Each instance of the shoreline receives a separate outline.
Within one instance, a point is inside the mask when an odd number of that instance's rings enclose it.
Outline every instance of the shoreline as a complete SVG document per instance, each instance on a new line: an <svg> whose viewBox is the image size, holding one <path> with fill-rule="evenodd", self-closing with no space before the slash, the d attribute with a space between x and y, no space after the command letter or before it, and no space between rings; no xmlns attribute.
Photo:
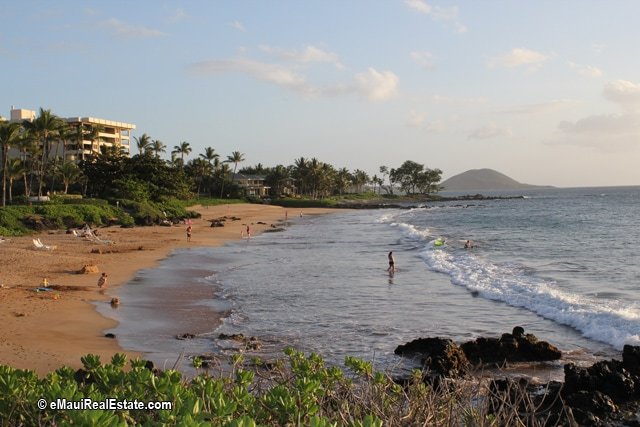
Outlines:
<svg viewBox="0 0 640 427"><path fill-rule="evenodd" d="M190 243L186 241L186 225L138 227L130 228L106 227L97 229L99 238L114 243L105 244L68 234L63 230L48 231L37 235L11 238L0 245L0 284L0 364L22 369L29 369L43 375L64 365L76 368L83 366L79 358L89 353L100 355L102 362L108 362L114 353L125 353L129 359L141 354L122 349L116 340L104 337L104 331L115 327L117 322L100 314L98 304L108 304L117 289L131 280L139 270L155 267L175 249L188 247L221 246L228 242L241 239L247 225L251 226L251 234L258 234L277 226L285 220L285 212L289 213L288 222L294 223L299 212L304 215L336 212L330 208L285 208L277 206L246 204L231 204L215 206L196 206L188 208L200 213L202 217L192 220L193 236ZM224 227L211 227L211 220L226 216L241 218L235 221L227 220ZM39 237L45 245L57 245L55 250L36 250L31 239ZM99 290L96 283L101 272L106 272L109 276L107 289ZM96 266L99 273L82 274L78 273L86 265ZM52 291L36 292L36 288L41 287L45 277Z"/></svg>

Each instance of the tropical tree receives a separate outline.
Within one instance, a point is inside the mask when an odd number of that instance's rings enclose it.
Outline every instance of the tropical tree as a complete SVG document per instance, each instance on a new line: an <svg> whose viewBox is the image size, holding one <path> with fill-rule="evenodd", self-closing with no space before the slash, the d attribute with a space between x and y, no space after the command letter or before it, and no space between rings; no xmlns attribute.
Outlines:
<svg viewBox="0 0 640 427"><path fill-rule="evenodd" d="M2 181L3 192L2 197L2 206L6 207L6 197L7 191L6 187L8 176L8 168L9 160L8 155L10 148L16 146L20 140L21 125L18 123L12 123L2 122L0 125L0 143L2 151L3 172Z"/></svg>
<svg viewBox="0 0 640 427"><path fill-rule="evenodd" d="M158 158L160 157L160 153L162 153L166 152L166 150L167 146L161 141L156 139L152 141L151 146L151 150L156 154L154 155Z"/></svg>
<svg viewBox="0 0 640 427"><path fill-rule="evenodd" d="M362 193L363 187L368 181L369 183L369 177L367 173L361 170L357 169L356 169L353 174L352 181L358 193Z"/></svg>
<svg viewBox="0 0 640 427"><path fill-rule="evenodd" d="M181 162L184 168L184 157L185 155L189 155L192 151L192 150L189 143L185 141L183 141L178 145L174 146L174 151L173 149L172 154L179 154L180 156Z"/></svg>
<svg viewBox="0 0 640 427"><path fill-rule="evenodd" d="M69 185L72 183L78 182L82 176L82 171L75 162L71 161L66 161L58 165L57 173L61 178L63 182L64 186L64 194L67 194Z"/></svg>
<svg viewBox="0 0 640 427"><path fill-rule="evenodd" d="M221 188L220 196L222 199L224 192L224 186L226 178L226 177L230 172L230 168L228 164L226 163L221 163L218 169L218 174L221 184L220 188Z"/></svg>
<svg viewBox="0 0 640 427"><path fill-rule="evenodd" d="M58 133L58 137L59 141L62 146L62 151L61 156L63 160L66 160L66 153L68 145L75 139L77 138L78 132L77 128L65 122L60 128Z"/></svg>
<svg viewBox="0 0 640 427"><path fill-rule="evenodd" d="M283 192L285 186L290 175L289 173L289 169L281 165L277 165L268 172L265 177L265 182L269 185L270 189L271 195L275 197L279 197Z"/></svg>
<svg viewBox="0 0 640 427"><path fill-rule="evenodd" d="M138 149L140 155L141 155L148 151L152 146L152 142L151 138L148 134L144 133L139 137L134 137L134 140Z"/></svg>
<svg viewBox="0 0 640 427"><path fill-rule="evenodd" d="M44 172L46 169L51 148L51 144L55 137L57 137L61 128L65 125L65 122L49 110L45 110L41 107L38 115L33 121L23 120L23 126L31 137L35 140L39 142L42 148L41 160L39 166L39 170L38 174L39 180L38 197L42 196L42 190L45 176Z"/></svg>
<svg viewBox="0 0 640 427"><path fill-rule="evenodd" d="M199 195L202 187L202 185L206 178L212 175L213 167L211 163L202 158L196 158L189 162L187 166L187 170L192 174L198 184L197 189L197 195Z"/></svg>
<svg viewBox="0 0 640 427"><path fill-rule="evenodd" d="M347 169L343 167L336 172L335 179L335 190L341 195L347 191L350 183L352 181L352 177L351 173Z"/></svg>
<svg viewBox="0 0 640 427"><path fill-rule="evenodd" d="M240 151L234 151L231 155L232 156L228 156L226 161L229 163L234 163L234 167L233 171L232 182L235 177L235 175L238 163L245 161L244 154L239 152Z"/></svg>
<svg viewBox="0 0 640 427"><path fill-rule="evenodd" d="M8 190L9 196L9 201L12 202L12 189L14 180L21 178L25 174L27 169L22 161L18 158L14 158L9 160L8 164L6 166L6 177L9 182Z"/></svg>
<svg viewBox="0 0 640 427"><path fill-rule="evenodd" d="M380 184L381 188L384 188L387 193L389 194L393 194L393 187L391 184L387 187L383 187L385 180L388 175L389 177L389 170L387 166L383 165L379 167L379 171L382 175L381 181Z"/></svg>

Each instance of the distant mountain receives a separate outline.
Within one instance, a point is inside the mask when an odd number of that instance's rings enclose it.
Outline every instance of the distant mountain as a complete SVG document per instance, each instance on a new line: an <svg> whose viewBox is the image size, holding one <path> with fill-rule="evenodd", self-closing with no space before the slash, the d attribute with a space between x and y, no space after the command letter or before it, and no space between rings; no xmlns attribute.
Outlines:
<svg viewBox="0 0 640 427"><path fill-rule="evenodd" d="M501 173L491 169L474 169L462 173L449 178L441 183L440 185L444 187L444 191L493 191L516 190L540 188L551 188L548 186L539 186L520 183L509 177Z"/></svg>

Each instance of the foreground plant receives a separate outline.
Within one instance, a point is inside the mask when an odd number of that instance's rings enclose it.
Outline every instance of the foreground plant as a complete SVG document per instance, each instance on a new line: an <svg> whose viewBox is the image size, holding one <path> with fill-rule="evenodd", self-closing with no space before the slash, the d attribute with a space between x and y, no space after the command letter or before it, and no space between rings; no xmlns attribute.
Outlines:
<svg viewBox="0 0 640 427"><path fill-rule="evenodd" d="M350 357L345 359L346 370L326 365L323 359L314 353L308 356L288 348L282 360L267 362L257 359L247 363L242 355L234 355L226 368L212 374L205 366L201 358L193 358L193 366L203 372L191 379L186 379L176 370L156 371L144 360L130 360L130 367L126 369L126 355L114 354L110 363L102 364L98 356L88 354L82 358L83 368L76 371L65 366L40 378L33 372L0 365L0 425L90 425L121 426L134 424L151 425L224 426L247 427L262 425L281 425L378 427L384 425L503 425L504 421L536 425L536 417L505 401L504 405L487 404L491 399L480 399L478 383L443 383L436 388L423 382L423 373L418 370L401 386L385 373L375 372L371 363ZM90 402L96 404L108 401L117 402L120 407L74 410L74 402ZM132 408L133 402L168 402L170 409Z"/></svg>

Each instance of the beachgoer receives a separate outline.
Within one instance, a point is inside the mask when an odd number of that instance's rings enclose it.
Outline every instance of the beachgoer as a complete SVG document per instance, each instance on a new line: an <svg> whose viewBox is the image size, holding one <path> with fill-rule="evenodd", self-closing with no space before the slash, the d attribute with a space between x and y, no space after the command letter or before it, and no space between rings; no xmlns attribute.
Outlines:
<svg viewBox="0 0 640 427"><path fill-rule="evenodd" d="M250 227L247 223L246 230L247 238L250 238L251 236Z"/></svg>
<svg viewBox="0 0 640 427"><path fill-rule="evenodd" d="M99 288L103 288L107 286L107 279L108 275L107 274L103 272L101 276L100 276L98 280L97 285Z"/></svg>
<svg viewBox="0 0 640 427"><path fill-rule="evenodd" d="M465 249L472 248L473 246L471 242L469 241L471 240L467 240L464 246Z"/></svg>
<svg viewBox="0 0 640 427"><path fill-rule="evenodd" d="M192 231L192 226L190 225L189 224L186 230L187 240L189 242L191 241Z"/></svg>
<svg viewBox="0 0 640 427"><path fill-rule="evenodd" d="M394 273L395 271L395 261L393 256L393 252L391 250L388 255L389 266L387 270L390 273Z"/></svg>

